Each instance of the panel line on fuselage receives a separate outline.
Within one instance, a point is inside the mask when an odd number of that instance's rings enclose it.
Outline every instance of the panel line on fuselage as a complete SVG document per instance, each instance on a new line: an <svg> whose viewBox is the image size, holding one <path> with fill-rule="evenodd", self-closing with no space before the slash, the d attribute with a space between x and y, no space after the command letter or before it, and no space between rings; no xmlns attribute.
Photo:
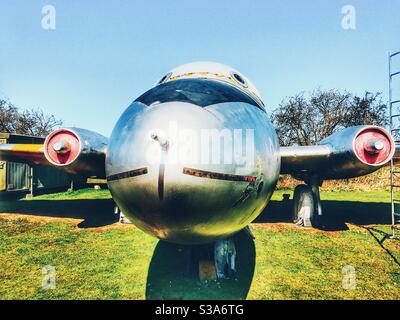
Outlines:
<svg viewBox="0 0 400 320"><path fill-rule="evenodd" d="M124 179L138 176L143 175L148 173L148 171L147 167L143 167L145 168L141 168L128 171L112 175L111 175L107 177L107 181L112 181Z"/></svg>
<svg viewBox="0 0 400 320"><path fill-rule="evenodd" d="M257 178L252 176L238 175L221 173L202 170L190 168L183 168L183 174L190 175L197 177L204 178L220 180L233 181L252 182L256 182Z"/></svg>

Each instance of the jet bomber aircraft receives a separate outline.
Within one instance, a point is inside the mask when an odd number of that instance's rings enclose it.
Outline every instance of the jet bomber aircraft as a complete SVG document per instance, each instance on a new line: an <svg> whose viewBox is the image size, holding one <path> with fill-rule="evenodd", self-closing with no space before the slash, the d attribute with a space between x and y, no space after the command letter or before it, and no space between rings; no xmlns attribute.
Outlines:
<svg viewBox="0 0 400 320"><path fill-rule="evenodd" d="M197 62L181 66L164 75L153 87L139 97L123 112L113 130L110 139L91 131L79 128L62 128L50 133L42 145L7 144L0 145L0 160L53 166L76 176L105 178L115 203L127 218L140 229L162 240L186 245L210 243L230 237L250 224L266 207L275 189L280 174L289 174L300 181L294 192L293 220L301 226L316 226L323 211L320 203L319 188L324 180L350 178L370 174L388 163L394 155L395 143L390 133L381 127L368 125L346 128L321 141L317 145L280 147L276 132L267 114L263 100L253 83L237 70L224 65L208 62Z"/></svg>

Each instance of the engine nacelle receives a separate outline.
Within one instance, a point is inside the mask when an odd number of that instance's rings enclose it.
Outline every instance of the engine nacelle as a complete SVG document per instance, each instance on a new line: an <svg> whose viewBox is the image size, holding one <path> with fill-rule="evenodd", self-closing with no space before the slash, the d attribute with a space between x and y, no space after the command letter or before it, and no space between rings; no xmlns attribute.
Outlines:
<svg viewBox="0 0 400 320"><path fill-rule="evenodd" d="M321 178L325 179L340 178L340 177L347 178L360 176L374 172L389 162L395 153L395 143L390 133L381 127L375 126L357 126L345 129L333 134L320 142L320 145L328 146L331 150L329 158L330 165L325 168L318 168L321 173Z"/></svg>
<svg viewBox="0 0 400 320"><path fill-rule="evenodd" d="M80 175L90 177L95 176L99 178L105 178L105 157L108 144L108 139L100 134L88 130L77 128L62 128L50 133L47 137L44 144L44 152L45 156L50 163L62 170L75 175Z"/></svg>

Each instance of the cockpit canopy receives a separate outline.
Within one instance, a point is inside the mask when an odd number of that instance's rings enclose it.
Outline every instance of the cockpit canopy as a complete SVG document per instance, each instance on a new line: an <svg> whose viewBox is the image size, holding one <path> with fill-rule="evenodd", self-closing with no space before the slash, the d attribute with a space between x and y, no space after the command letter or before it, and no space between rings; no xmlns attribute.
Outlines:
<svg viewBox="0 0 400 320"><path fill-rule="evenodd" d="M241 102L256 106L258 108L264 111L263 106L247 94L233 86L227 83L220 81L203 78L195 78L193 79L183 79L161 83L148 91L135 100L149 106L155 104L175 101L191 103L202 107L206 107L214 104L230 102Z"/></svg>
<svg viewBox="0 0 400 320"><path fill-rule="evenodd" d="M156 85L163 83L184 79L204 79L215 80L227 83L235 87L244 92L251 97L264 109L264 103L262 98L256 87L250 80L237 70L229 66L218 63L207 61L200 61L182 65L174 69L167 73L158 81Z"/></svg>

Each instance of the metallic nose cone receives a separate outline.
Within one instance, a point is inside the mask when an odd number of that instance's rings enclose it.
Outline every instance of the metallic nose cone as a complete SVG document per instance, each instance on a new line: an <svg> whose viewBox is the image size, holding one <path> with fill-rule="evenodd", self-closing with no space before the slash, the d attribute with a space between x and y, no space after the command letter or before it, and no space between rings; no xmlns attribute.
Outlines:
<svg viewBox="0 0 400 320"><path fill-rule="evenodd" d="M206 108L184 102L167 102L148 106L136 101L123 114L117 123L111 136L106 158L106 171L109 188L116 203L127 218L144 231L161 239L176 243L189 244L207 243L229 236L242 229L260 213L268 201L279 175L279 155L277 151L277 141L265 114L252 106L238 103L216 104ZM233 161L234 156L242 160L249 144L253 162L250 166ZM234 148L234 136L239 136L240 144L244 148L239 151Z"/></svg>
<svg viewBox="0 0 400 320"><path fill-rule="evenodd" d="M194 221L202 221L201 216L196 213L204 199L200 200L193 196L193 183L204 191L207 186L203 185L201 180L183 174L183 168L188 167L201 168L200 157L198 150L200 137L202 130L222 128L222 122L211 113L198 106L187 103L177 102L171 102L149 107L136 102L122 115L115 128L111 137L106 162L106 168L109 187L113 197L124 214L133 222L142 229L160 238L178 238L178 233L183 229L187 233L193 231Z"/></svg>

